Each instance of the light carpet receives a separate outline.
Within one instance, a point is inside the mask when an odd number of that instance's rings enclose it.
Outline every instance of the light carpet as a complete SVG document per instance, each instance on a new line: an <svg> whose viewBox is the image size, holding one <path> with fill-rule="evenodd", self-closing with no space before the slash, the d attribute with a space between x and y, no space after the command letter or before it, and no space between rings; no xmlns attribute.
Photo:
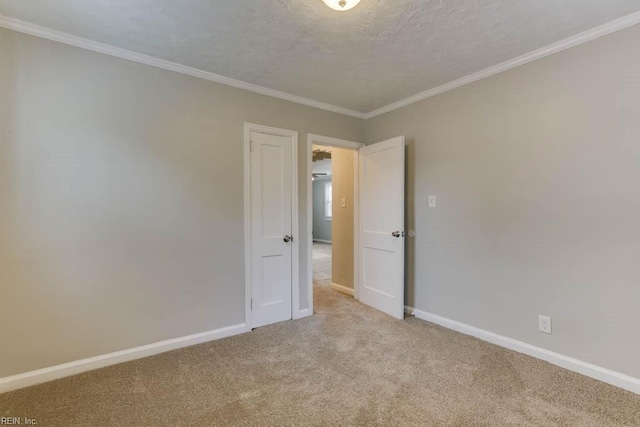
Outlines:
<svg viewBox="0 0 640 427"><path fill-rule="evenodd" d="M313 242L313 278L314 284L321 285L330 285L332 281L332 245L318 242Z"/></svg>
<svg viewBox="0 0 640 427"><path fill-rule="evenodd" d="M39 426L364 426L640 426L640 396L562 369L536 359L510 351L414 318L395 320L325 286L317 285L314 293L316 308L315 316L264 327L245 334L110 367L0 395L0 416L34 417Z"/></svg>

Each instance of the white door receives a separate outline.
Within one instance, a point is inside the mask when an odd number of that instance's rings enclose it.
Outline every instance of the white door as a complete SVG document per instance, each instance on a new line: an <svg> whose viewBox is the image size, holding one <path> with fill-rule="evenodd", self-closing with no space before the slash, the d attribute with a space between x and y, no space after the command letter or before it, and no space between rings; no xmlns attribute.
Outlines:
<svg viewBox="0 0 640 427"><path fill-rule="evenodd" d="M359 260L359 298L362 302L399 319L404 317L404 191L405 178L404 174L405 158L404 136L359 148L359 231L360 235L358 252Z"/></svg>
<svg viewBox="0 0 640 427"><path fill-rule="evenodd" d="M293 141L292 137L270 135L265 133L251 132L251 233L252 247L251 251L252 299L251 304L252 310L251 327L258 327L292 318L292 195Z"/></svg>

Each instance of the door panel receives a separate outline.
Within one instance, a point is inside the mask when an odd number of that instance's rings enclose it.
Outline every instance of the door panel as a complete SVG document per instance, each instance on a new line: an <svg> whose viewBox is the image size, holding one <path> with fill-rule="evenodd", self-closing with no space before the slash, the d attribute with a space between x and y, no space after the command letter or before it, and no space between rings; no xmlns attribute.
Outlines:
<svg viewBox="0 0 640 427"><path fill-rule="evenodd" d="M359 186L360 208L359 222L360 232L359 250L360 286L359 295L360 301L399 319L404 318L404 153L404 137L398 137L386 141L364 147L359 150ZM398 231L398 238L391 233Z"/></svg>
<svg viewBox="0 0 640 427"><path fill-rule="evenodd" d="M252 327L258 327L292 318L292 241L285 242L285 236L292 235L292 184L293 150L291 137L270 135L256 132L251 132L251 188L252 284Z"/></svg>

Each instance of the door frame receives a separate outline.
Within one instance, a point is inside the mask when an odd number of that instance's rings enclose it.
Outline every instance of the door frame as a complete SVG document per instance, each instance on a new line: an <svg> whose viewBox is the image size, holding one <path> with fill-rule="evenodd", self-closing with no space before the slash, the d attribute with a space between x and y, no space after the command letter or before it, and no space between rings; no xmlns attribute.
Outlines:
<svg viewBox="0 0 640 427"><path fill-rule="evenodd" d="M251 249L252 245L251 226L252 217L251 210L251 132L255 132L291 138L292 142L292 232L293 237L291 249L292 253L292 278L291 282L292 302L292 319L298 318L300 310L300 302L299 298L300 290L299 256L300 248L299 241L300 237L299 222L298 195L298 132L296 131L245 122L244 127L243 162L244 174L244 223L245 263L245 323L250 329L252 325L251 321L252 313L251 301L252 293L252 266Z"/></svg>
<svg viewBox="0 0 640 427"><path fill-rule="evenodd" d="M313 313L313 237L312 233L313 225L313 218L312 159L312 148L313 144L353 150L355 152L354 161L354 298L358 300L359 294L359 279L358 256L359 230L359 194L358 190L359 172L359 149L367 144L314 134L307 134L307 175L306 179L307 183L306 203L307 213L307 235L308 239L307 250L307 284L309 315Z"/></svg>

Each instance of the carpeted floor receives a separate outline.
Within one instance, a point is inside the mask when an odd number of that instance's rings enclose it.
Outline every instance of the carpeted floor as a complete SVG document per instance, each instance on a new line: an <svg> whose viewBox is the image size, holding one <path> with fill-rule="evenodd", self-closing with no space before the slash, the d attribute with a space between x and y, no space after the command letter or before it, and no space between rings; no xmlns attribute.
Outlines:
<svg viewBox="0 0 640 427"><path fill-rule="evenodd" d="M315 291L315 316L264 327L245 334L151 357L0 395L0 416L35 417L38 426L282 426L288 425L345 426L368 425L408 426L640 426L640 396L561 369L543 362L413 318L397 321L325 286L317 285Z"/></svg>
<svg viewBox="0 0 640 427"><path fill-rule="evenodd" d="M313 242L313 280L315 285L330 285L332 280L332 245L318 242Z"/></svg>

